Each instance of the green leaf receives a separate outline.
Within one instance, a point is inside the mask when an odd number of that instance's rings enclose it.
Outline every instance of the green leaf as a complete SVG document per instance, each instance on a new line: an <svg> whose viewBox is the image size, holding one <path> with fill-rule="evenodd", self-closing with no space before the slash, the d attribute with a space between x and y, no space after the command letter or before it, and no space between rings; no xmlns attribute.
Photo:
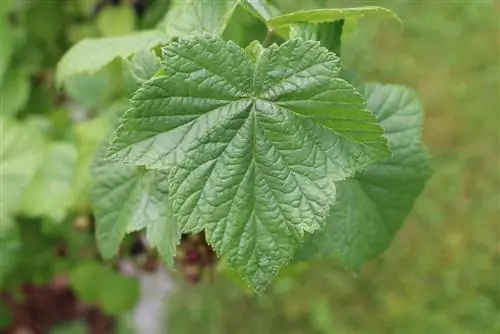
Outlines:
<svg viewBox="0 0 500 334"><path fill-rule="evenodd" d="M88 211L90 205L89 200L92 183L91 167L93 163L101 145L112 129L112 126L116 124L118 119L130 106L128 100L123 99L113 102L112 104L101 110L101 116L95 118L89 121L79 123L74 128L78 153L74 178L72 179L71 204L72 208L80 212L84 213Z"/></svg>
<svg viewBox="0 0 500 334"><path fill-rule="evenodd" d="M398 16L390 10L382 7L374 6L365 6L365 7L325 9L316 9L299 11L274 17L268 20L267 23L271 28L276 28L298 23L318 23L334 21L348 18L359 17L369 14L376 14L378 13L388 15L394 18L402 24Z"/></svg>
<svg viewBox="0 0 500 334"><path fill-rule="evenodd" d="M248 45L245 49L247 55L251 60L255 62L262 55L265 50L261 43L257 41L254 41Z"/></svg>
<svg viewBox="0 0 500 334"><path fill-rule="evenodd" d="M85 302L98 305L106 312L110 314L117 315L129 310L136 304L140 296L140 288L136 279L123 276L115 272L110 268L95 262L84 262L74 269L70 274L69 280L71 286L81 300Z"/></svg>
<svg viewBox="0 0 500 334"><path fill-rule="evenodd" d="M78 211L84 211L87 206L91 184L91 177L90 168L100 145L110 129L109 121L103 117L97 117L91 120L77 124L74 128L76 138L77 152L78 152L74 176L72 181L70 205Z"/></svg>
<svg viewBox="0 0 500 334"><path fill-rule="evenodd" d="M155 73L157 72L160 66L160 59L150 50L144 50L133 55L129 60L124 58L124 81L125 81L127 90L132 94L134 92L146 81L152 78Z"/></svg>
<svg viewBox="0 0 500 334"><path fill-rule="evenodd" d="M5 281L9 274L15 269L20 257L22 246L19 234L14 221L7 211L0 209L0 252L1 256L0 267L0 290L4 285ZM5 198L2 190L2 203Z"/></svg>
<svg viewBox="0 0 500 334"><path fill-rule="evenodd" d="M149 217L147 227L147 239L152 247L156 248L164 262L173 267L173 259L176 254L176 247L179 243L181 236L179 229L178 224L174 215L170 199L168 197L168 184L167 180L168 174L161 171L149 171L150 177L145 180L144 187L150 195L148 204L146 209L146 213Z"/></svg>
<svg viewBox="0 0 500 334"><path fill-rule="evenodd" d="M6 73L12 57L13 53L14 53L15 45L14 41L12 37L13 29L8 25L8 21L0 16L0 35L2 39L0 51L0 86L3 82L5 73Z"/></svg>
<svg viewBox="0 0 500 334"><path fill-rule="evenodd" d="M337 58L316 42L291 40L278 47L274 45L262 52L256 61L234 43L204 36L172 43L164 48L164 66L162 73L144 84L131 101L132 107L123 117L109 151L111 159L162 169L170 167L169 184L172 205L182 233L190 233L205 229L208 241L220 256L228 255L229 264L240 272L257 291L261 291L283 265L290 260L297 245L301 243L305 231L313 232L323 225L335 195L334 181L342 180L370 164L387 156L389 152L382 130L366 107L364 98L348 83L338 77Z"/></svg>
<svg viewBox="0 0 500 334"><path fill-rule="evenodd" d="M6 116L12 116L17 114L27 103L29 98L31 86L29 76L23 71L18 69L14 70L12 69L7 72L3 82L0 83L0 113Z"/></svg>
<svg viewBox="0 0 500 334"><path fill-rule="evenodd" d="M84 39L71 48L62 58L57 67L56 77L58 85L62 84L69 78L75 75L83 73L95 73L114 60L118 58L126 58L140 51L151 49L159 45L169 42L169 37L161 31L154 30L150 30L119 37L95 38Z"/></svg>
<svg viewBox="0 0 500 334"><path fill-rule="evenodd" d="M272 30L276 35L281 37L284 39L289 39L289 29L280 27L275 29L267 25L267 22L273 18L281 15L283 13L281 11L267 0L242 0L241 3L242 7L246 9L250 14L264 22L268 27L268 30Z"/></svg>
<svg viewBox="0 0 500 334"><path fill-rule="evenodd" d="M160 23L160 27L171 37L187 37L205 34L221 35L225 29L234 11L240 0L206 0L202 1L194 0L176 0L166 15L164 21Z"/></svg>
<svg viewBox="0 0 500 334"><path fill-rule="evenodd" d="M357 268L366 261L385 250L401 226L432 172L429 156L421 141L421 132L423 124L423 110L414 92L407 88L395 85L367 84L364 93L368 101L368 108L374 112L378 120L386 130L386 135L393 153L390 158L369 167L366 171L358 172L354 178L337 183L337 202L331 212L325 229L311 238L310 242L317 244L322 255L337 255L348 266Z"/></svg>
<svg viewBox="0 0 500 334"><path fill-rule="evenodd" d="M80 299L85 302L91 303L99 299L99 283L101 282L100 278L103 276L102 271L106 272L107 268L104 267L95 262L91 262L87 261L80 264L74 269L71 272L69 276L69 283L72 288Z"/></svg>
<svg viewBox="0 0 500 334"><path fill-rule="evenodd" d="M165 184L166 174L161 171L149 170L131 165L107 161L102 158L104 152L103 148L97 158L96 162L92 169L95 185L92 190L92 197L93 207L97 222L96 231L97 246L102 256L107 259L117 255L122 240L127 233L147 228L148 238L153 247L157 248L160 254L167 263L172 263L172 259L175 252L175 248L180 238L176 222L172 217L168 195L168 188Z"/></svg>
<svg viewBox="0 0 500 334"><path fill-rule="evenodd" d="M45 139L36 127L19 123L0 116L0 131L1 135L0 156L0 190L1 194L0 211L4 213L11 213L17 210L23 193L29 184L42 158L45 145Z"/></svg>
<svg viewBox="0 0 500 334"><path fill-rule="evenodd" d="M6 15L12 10L13 4L13 0L5 0L0 3L0 20L1 20L8 16Z"/></svg>
<svg viewBox="0 0 500 334"><path fill-rule="evenodd" d="M84 334L88 333L88 328L86 324L82 321L73 321L75 322L64 323L56 326L52 328L49 334Z"/></svg>
<svg viewBox="0 0 500 334"><path fill-rule="evenodd" d="M20 211L28 216L37 217L48 217L58 222L65 218L70 202L70 195L71 183L74 173L77 156L77 151L73 144L65 142L53 142L45 150L41 165L40 165L23 196L20 207Z"/></svg>
<svg viewBox="0 0 500 334"><path fill-rule="evenodd" d="M267 21L282 14L280 10L268 1L266 0L242 0L241 5L246 9L253 15L259 19L263 21Z"/></svg>
<svg viewBox="0 0 500 334"><path fill-rule="evenodd" d="M290 37L293 38L319 41L322 46L326 48L331 52L333 52L340 57L341 45L341 38L344 24L344 20L340 20L336 21L316 24L314 23L307 23L295 24L291 26Z"/></svg>
<svg viewBox="0 0 500 334"><path fill-rule="evenodd" d="M123 4L116 6L107 6L101 11L99 13L97 20L97 26L101 34L106 37L126 35L127 34L132 33L135 28L136 22L135 12L131 6L127 4Z"/></svg>
<svg viewBox="0 0 500 334"><path fill-rule="evenodd" d="M103 280L101 292L102 293L99 304L105 312L114 315L120 315L127 311L131 310L136 304L140 298L140 287L139 282L135 278L123 276L113 272L113 275L109 275L108 278Z"/></svg>
<svg viewBox="0 0 500 334"><path fill-rule="evenodd" d="M13 317L10 309L4 300L5 299L0 299L0 330L5 331L12 325L13 321Z"/></svg>

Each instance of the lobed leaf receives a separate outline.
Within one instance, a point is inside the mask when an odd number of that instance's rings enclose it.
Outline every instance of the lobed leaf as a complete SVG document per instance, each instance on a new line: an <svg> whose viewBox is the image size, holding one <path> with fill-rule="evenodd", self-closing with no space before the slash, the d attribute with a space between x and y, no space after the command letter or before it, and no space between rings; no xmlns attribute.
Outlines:
<svg viewBox="0 0 500 334"><path fill-rule="evenodd" d="M116 132L108 154L110 159L169 171L168 181L172 207L182 233L190 233L205 230L208 241L220 256L227 255L229 264L240 272L256 291L261 291L283 265L291 259L305 232L314 232L324 224L335 197L334 181L341 180L390 154L382 130L366 107L365 100L353 87L338 77L337 58L315 42L293 40L261 51L257 58L235 44L213 37L203 36L171 43L164 48L164 64L161 73L145 83L132 99L132 107L122 118L121 125Z"/></svg>

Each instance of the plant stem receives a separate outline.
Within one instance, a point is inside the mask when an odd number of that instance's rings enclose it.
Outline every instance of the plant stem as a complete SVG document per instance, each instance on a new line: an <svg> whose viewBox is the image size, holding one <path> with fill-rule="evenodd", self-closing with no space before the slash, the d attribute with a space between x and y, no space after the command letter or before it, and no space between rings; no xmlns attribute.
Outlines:
<svg viewBox="0 0 500 334"><path fill-rule="evenodd" d="M268 30L265 38L262 44L264 48L268 47L272 42L274 35L273 30L269 28L268 29Z"/></svg>

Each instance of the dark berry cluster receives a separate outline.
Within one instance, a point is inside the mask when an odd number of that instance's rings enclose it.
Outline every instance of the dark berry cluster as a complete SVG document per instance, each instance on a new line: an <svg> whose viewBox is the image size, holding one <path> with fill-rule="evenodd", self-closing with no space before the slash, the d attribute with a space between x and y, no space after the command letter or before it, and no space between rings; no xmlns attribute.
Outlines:
<svg viewBox="0 0 500 334"><path fill-rule="evenodd" d="M178 266L188 281L192 283L198 283L203 277L204 273L212 269L216 261L216 256L211 247L207 244L204 232L199 232L201 233L190 235L186 234L182 236L180 245L178 246L176 258Z"/></svg>

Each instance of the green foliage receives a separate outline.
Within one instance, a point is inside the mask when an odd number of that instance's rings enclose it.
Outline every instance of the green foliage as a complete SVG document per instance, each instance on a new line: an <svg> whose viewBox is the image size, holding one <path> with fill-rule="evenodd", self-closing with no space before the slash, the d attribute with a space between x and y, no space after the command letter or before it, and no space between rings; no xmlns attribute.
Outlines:
<svg viewBox="0 0 500 334"><path fill-rule="evenodd" d="M148 171L142 168L120 163L109 162L98 158L93 170L95 186L92 191L93 207L98 222L96 233L97 244L102 255L107 259L117 255L123 237L128 233L147 228L148 238L164 257L167 262L171 263L177 243L180 237L175 220L171 213L168 195L168 189L164 183L167 175L160 171Z"/></svg>
<svg viewBox="0 0 500 334"><path fill-rule="evenodd" d="M7 329L9 327L13 320L10 311L4 301L0 300L0 329L3 330Z"/></svg>
<svg viewBox="0 0 500 334"><path fill-rule="evenodd" d="M357 269L369 259L386 249L411 209L416 198L431 174L430 159L420 139L423 122L422 108L414 93L410 90L401 86L374 84L367 84L362 89L368 101L368 109L372 111L386 131L385 135L391 148L392 154L390 158L371 166L367 169L359 172L353 177L337 184L337 201L330 214L323 233L313 236L309 242L313 243L323 255L329 254L336 255L347 265Z"/></svg>
<svg viewBox="0 0 500 334"><path fill-rule="evenodd" d="M70 284L81 300L88 303L99 305L106 313L118 315L131 309L140 297L140 288L136 279L120 275L108 267L94 262L87 262L79 265L70 273Z"/></svg>
<svg viewBox="0 0 500 334"><path fill-rule="evenodd" d="M75 147L71 143L63 142L53 142L44 149L42 161L36 172L30 181L29 187L25 191L20 206L20 210L26 215L36 217L48 217L55 221L61 221L65 218L69 204L70 192L77 154Z"/></svg>
<svg viewBox="0 0 500 334"><path fill-rule="evenodd" d="M264 295L257 298L248 297L227 281L193 290L191 286L178 289L175 300L169 303L169 328L175 333L191 333L202 327L205 333L276 334L287 333L323 333L314 324L322 309L314 306L326 297L332 328L324 333L399 333L412 334L431 333L494 334L500 331L498 283L495 273L498 266L497 233L500 216L498 208L498 187L500 179L498 164L498 123L493 121L500 107L497 95L488 93L499 89L498 71L499 48L492 48L487 51L480 45L498 45L498 2L417 2L382 0L376 4L385 5L398 14L404 22L404 31L394 29L393 22L374 17L359 21L356 31L345 33L342 40L342 65L356 70L361 77L384 82L395 82L410 86L418 95L425 112L423 139L432 154L435 171L402 228L392 242L388 250L364 266L356 276L332 258L305 263L307 270L299 275L288 276L282 272ZM308 7L305 2L278 0L277 4L286 12ZM326 1L331 6L366 4L366 1ZM228 310L246 310L242 312L228 312Z"/></svg>
<svg viewBox="0 0 500 334"><path fill-rule="evenodd" d="M0 96L1 114L5 116L12 116L16 114L25 106L28 101L30 90L29 76L24 71L19 71L9 70L1 82L0 87Z"/></svg>
<svg viewBox="0 0 500 334"><path fill-rule="evenodd" d="M131 6L126 4L122 4L117 6L109 6L104 8L99 14L97 20L97 26L102 36L107 37L125 35L133 32L136 24L136 19L135 14Z"/></svg>
<svg viewBox="0 0 500 334"><path fill-rule="evenodd" d="M0 33L10 36L0 52L0 127L1 243L0 283L7 288L29 282L46 283L57 275L70 275L71 285L82 301L95 304L115 316L131 308L140 296L136 280L122 276L102 263L87 261L99 253L106 261L120 261L125 255L124 239L128 233L144 234L147 248L154 249L171 268L182 234L205 232L206 239L227 268L220 270L238 282L242 278L255 292L262 293L281 268L293 261L314 257L339 258L349 267L356 268L386 249L404 221L430 174L429 158L421 142L422 110L413 92L401 86L366 84L354 80L339 61L344 19L373 13L396 14L382 7L306 10L286 14L268 1L232 0L176 1L167 7L157 1L145 11L161 8L161 15L144 14L131 3L124 2L116 6L67 2L62 5L39 1L16 7L0 7ZM321 331L332 325L325 319L326 302L321 300L314 306L316 327ZM10 68L11 64L23 64L19 71ZM32 257L35 265L27 267L28 255Z"/></svg>
<svg viewBox="0 0 500 334"><path fill-rule="evenodd" d="M0 145L0 177L2 201L0 211L7 214L12 213L18 210L23 193L30 184L31 179L35 173L42 158L43 150L45 143L45 139L42 133L32 125L28 124L20 124L17 122L0 116L0 132L2 135L2 145Z"/></svg>
<svg viewBox="0 0 500 334"><path fill-rule="evenodd" d="M163 21L159 26L171 37L183 37L194 36L206 33L217 35L221 35L228 24L234 10L241 0L207 0L203 1L189 0L174 0L171 8L167 13Z"/></svg>
<svg viewBox="0 0 500 334"><path fill-rule="evenodd" d="M114 60L118 58L126 58L140 51L153 48L168 41L168 36L160 31L154 30L139 32L124 36L114 37L84 39L70 49L58 63L57 72L57 82L60 85L69 78L77 74L86 73L90 74L95 73Z"/></svg>
<svg viewBox="0 0 500 334"><path fill-rule="evenodd" d="M247 10L258 18L264 21L268 21L274 17L281 15L281 11L276 7L272 4L265 0L242 0L242 4Z"/></svg>
<svg viewBox="0 0 500 334"><path fill-rule="evenodd" d="M311 233L323 225L335 195L334 181L341 180L389 154L380 128L365 108L365 103L349 84L338 78L337 58L313 42L290 41L280 46L263 50L252 62L241 48L218 39L202 37L179 41L164 48L164 67L161 74L145 84L132 100L132 108L124 115L121 126L114 137L109 156L114 159L160 169L171 166L168 183L171 191L171 197L181 232L192 233L205 229L208 241L222 257L228 255L228 261L259 291L292 256L297 245L301 243L305 231ZM197 72L207 74L191 78ZM162 122L150 123L153 118ZM247 231L260 231L252 235Z"/></svg>
<svg viewBox="0 0 500 334"><path fill-rule="evenodd" d="M323 9L307 10L276 16L266 20L268 25L273 28L299 23L319 23L328 22L350 18L360 17L369 14L375 14L377 13L389 15L401 22L397 15L385 8L376 6L365 6L367 7L347 8Z"/></svg>
<svg viewBox="0 0 500 334"><path fill-rule="evenodd" d="M124 79L126 82L126 88L129 93L132 94L146 81L150 79L158 71L160 64L158 57L152 51L148 50L144 50L135 54L129 59L124 59Z"/></svg>

